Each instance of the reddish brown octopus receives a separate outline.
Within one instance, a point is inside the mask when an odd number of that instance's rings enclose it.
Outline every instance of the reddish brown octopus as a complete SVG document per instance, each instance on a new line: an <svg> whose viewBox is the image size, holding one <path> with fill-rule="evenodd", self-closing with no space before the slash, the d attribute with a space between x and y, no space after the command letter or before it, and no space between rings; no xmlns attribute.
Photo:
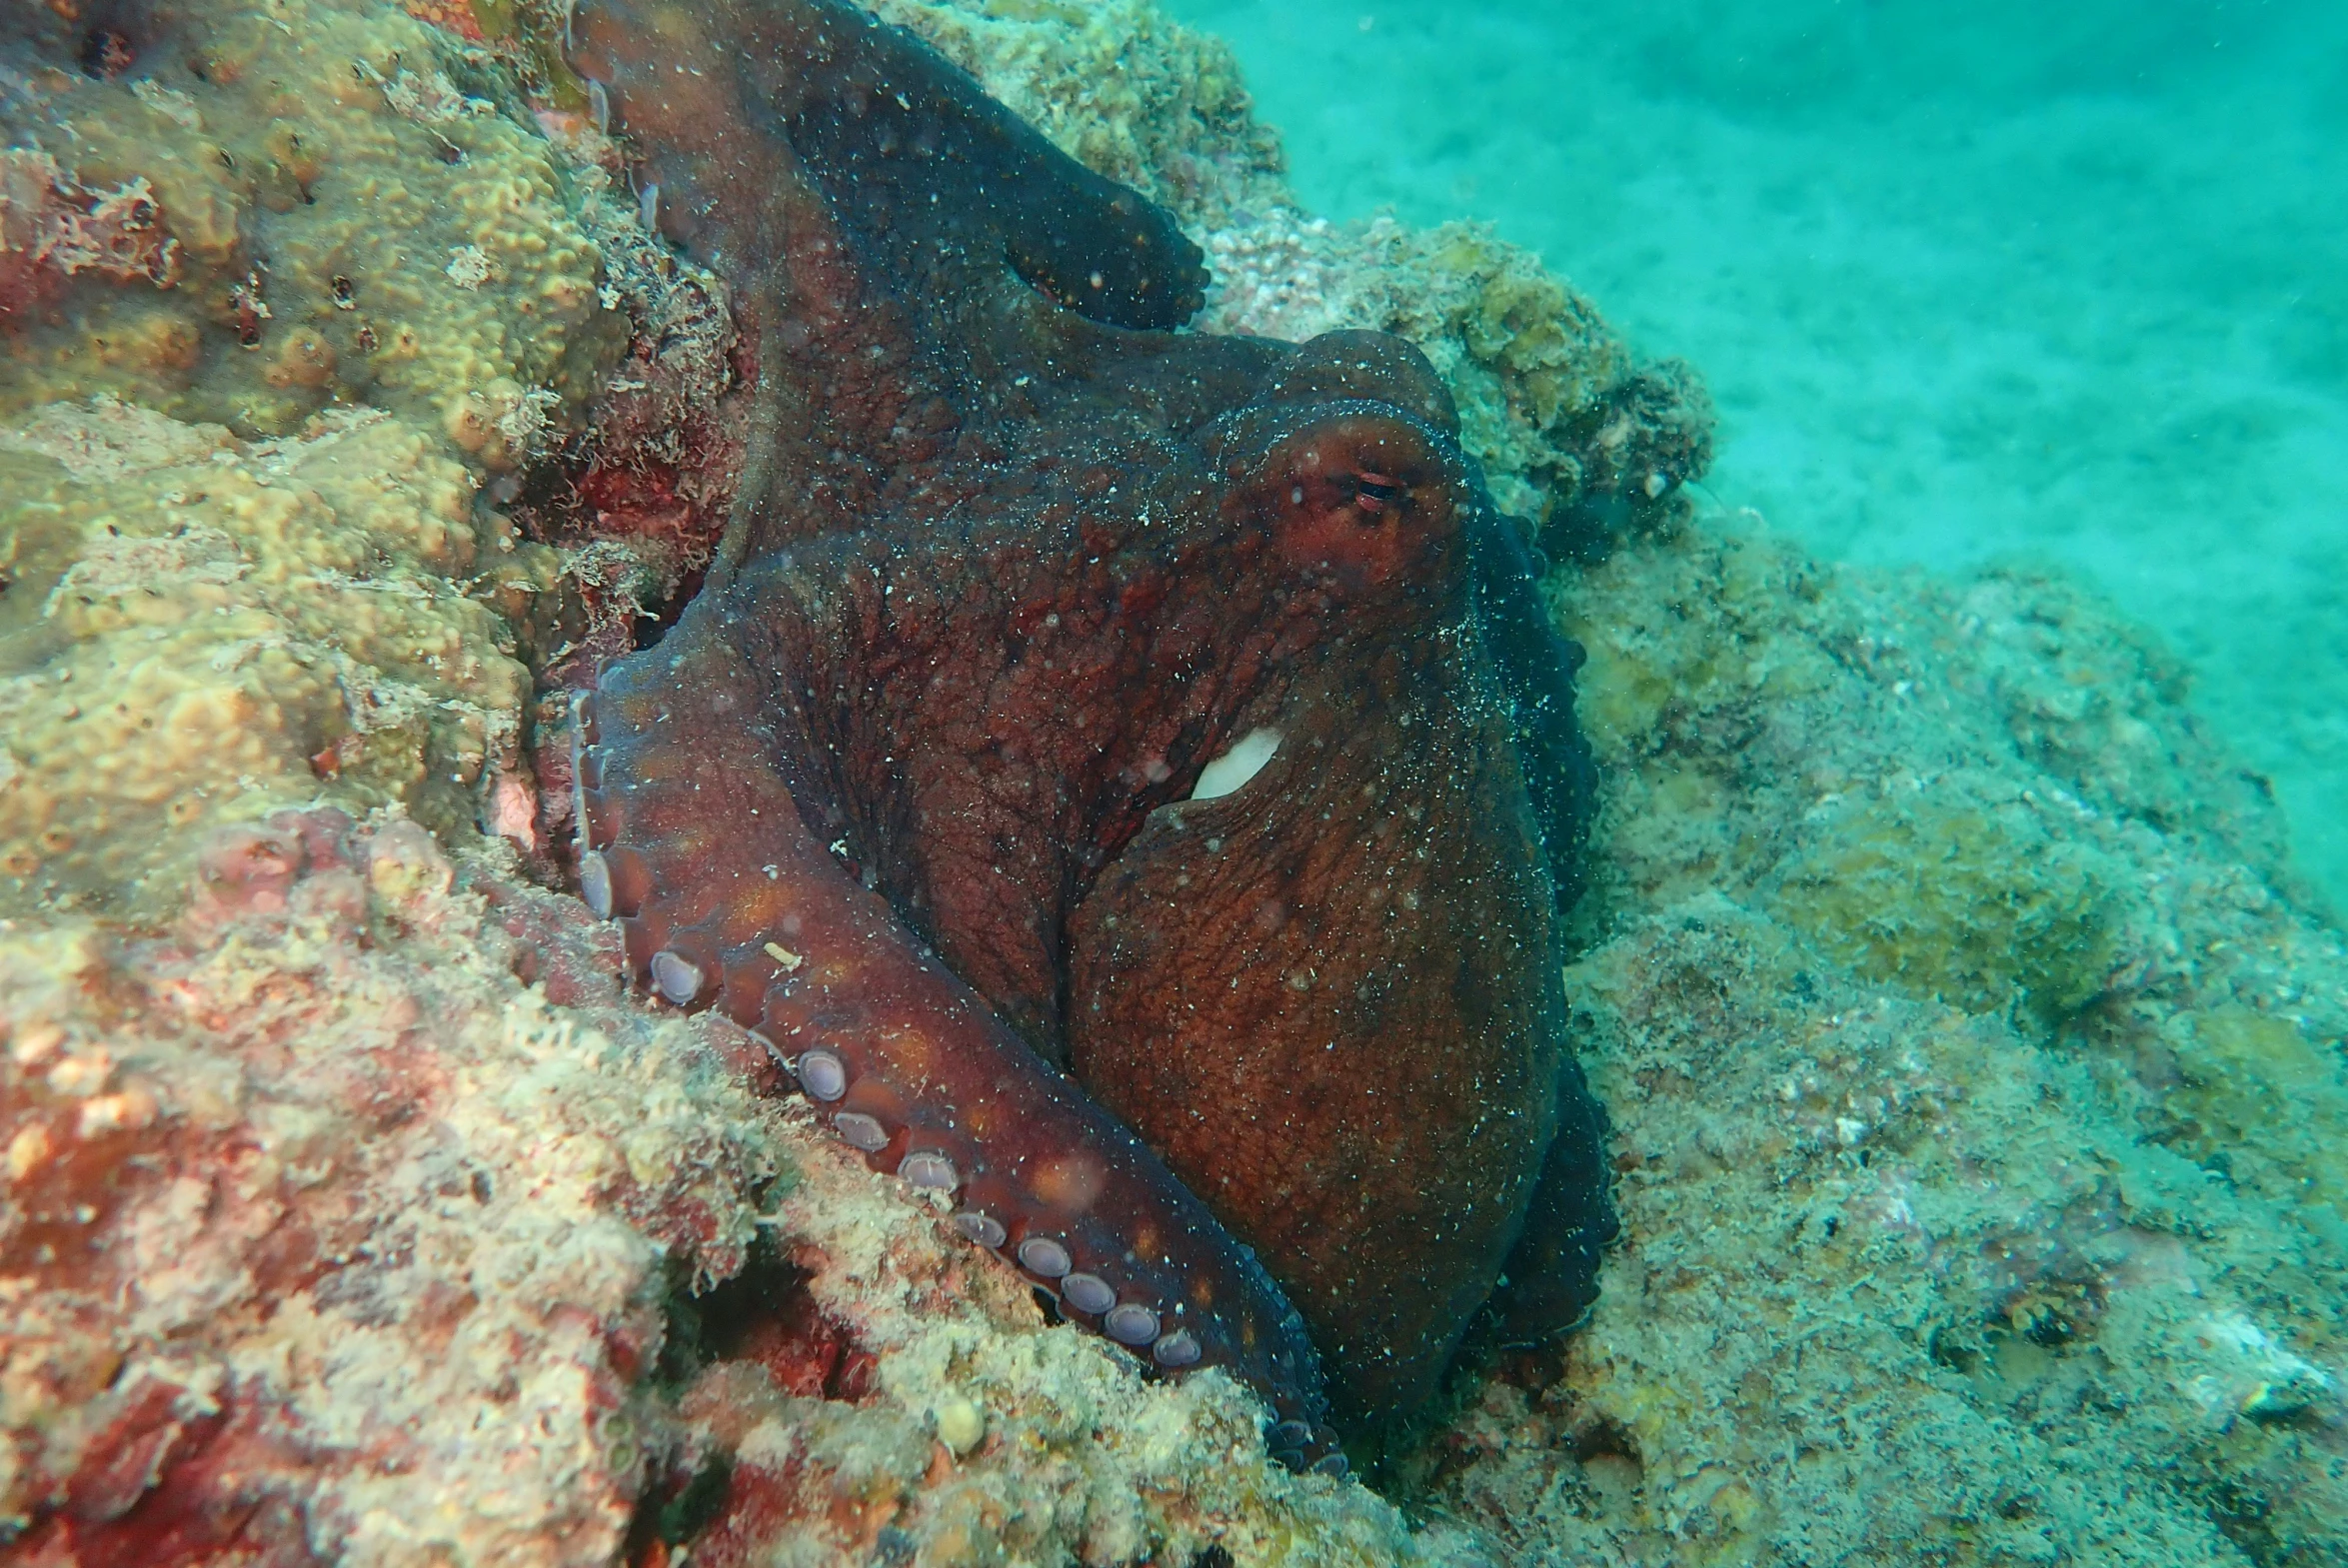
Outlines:
<svg viewBox="0 0 2348 1568"><path fill-rule="evenodd" d="M833 0L752 0L690 7L600 5L578 17L577 58L639 156L668 233L733 278L758 360L758 439L743 498L706 587L661 642L609 667L578 713L582 891L621 924L635 977L673 1005L722 1008L786 1059L827 1124L879 1169L953 1198L953 1224L1051 1293L1059 1308L1167 1373L1225 1366L1271 1401L1276 1455L1341 1470L1328 1415L1366 1423L1422 1404L1476 1316L1491 1306L1512 1334L1557 1330L1586 1305L1608 1213L1596 1111L1566 1047L1557 915L1576 890L1591 773L1571 712L1575 651L1548 629L1525 550L1458 448L1451 400L1415 350L1379 334L1337 333L1303 345L1177 333L1207 283L1197 252L1163 211L1072 163L923 44Z"/></svg>

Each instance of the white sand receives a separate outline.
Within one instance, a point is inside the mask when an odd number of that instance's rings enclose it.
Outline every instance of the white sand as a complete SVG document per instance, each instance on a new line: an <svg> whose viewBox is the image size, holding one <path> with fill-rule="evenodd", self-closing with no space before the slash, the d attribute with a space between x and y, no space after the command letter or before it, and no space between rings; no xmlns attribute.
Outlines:
<svg viewBox="0 0 2348 1568"><path fill-rule="evenodd" d="M2303 869L2348 907L2348 8L2318 4L1924 4L1920 1L1462 6L1435 0L1174 0L1174 13L1235 43L1264 117L1285 131L1299 196L1330 216L1485 217L1579 283L1647 352L1685 355L1705 371L1723 410L1723 447L1709 490L1836 559L1956 570L1995 557L2034 556L2073 567L2162 634L2192 669L2199 706L2290 806Z"/></svg>

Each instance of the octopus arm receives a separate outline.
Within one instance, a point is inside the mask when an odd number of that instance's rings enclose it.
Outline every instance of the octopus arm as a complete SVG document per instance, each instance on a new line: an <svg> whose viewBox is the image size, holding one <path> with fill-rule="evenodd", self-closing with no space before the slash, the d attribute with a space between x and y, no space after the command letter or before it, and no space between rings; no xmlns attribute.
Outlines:
<svg viewBox="0 0 2348 1568"><path fill-rule="evenodd" d="M675 1006L719 1008L759 1036L795 1073L821 1119L876 1168L953 1198L953 1225L1055 1295L1066 1314L1096 1328L1166 1373L1220 1365L1268 1395L1287 1456L1306 1463L1329 1450L1318 1363L1301 1319L1266 1273L1147 1147L1001 1022L968 985L937 961L804 819L777 759L796 749L771 718L784 711L743 649L757 645L761 616L748 587L698 601L658 648L616 667L578 712L582 888L592 907L621 924L632 979Z"/></svg>

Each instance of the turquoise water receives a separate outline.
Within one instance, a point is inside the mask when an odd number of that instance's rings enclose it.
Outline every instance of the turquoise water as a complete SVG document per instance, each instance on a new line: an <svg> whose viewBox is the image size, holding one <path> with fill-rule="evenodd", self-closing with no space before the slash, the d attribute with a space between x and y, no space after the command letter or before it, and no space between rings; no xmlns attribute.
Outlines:
<svg viewBox="0 0 2348 1568"><path fill-rule="evenodd" d="M1174 0L1173 12L1233 42L1264 118L1284 131L1299 197L1329 217L1486 218L1578 284L1646 353L1684 355L1705 373L1722 410L1722 448L1708 491L1835 559L1953 569L2016 556L2067 565L2158 630L2194 672L2197 705L2290 808L2301 865L2338 907L2348 906L2348 8L2333 4L1927 4L1920 0L1469 6L1423 0Z"/></svg>

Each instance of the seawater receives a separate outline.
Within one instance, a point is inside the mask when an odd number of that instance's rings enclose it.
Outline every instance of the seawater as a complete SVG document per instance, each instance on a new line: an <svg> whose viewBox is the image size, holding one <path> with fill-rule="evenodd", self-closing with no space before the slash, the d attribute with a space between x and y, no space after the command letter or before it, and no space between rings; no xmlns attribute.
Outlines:
<svg viewBox="0 0 2348 1568"><path fill-rule="evenodd" d="M1172 0L1173 13L1233 43L1262 117L1283 131L1299 198L1330 218L1486 219L1580 286L1644 353L1685 356L1702 370L1721 409L1721 452L1706 492L1833 559L1959 571L2018 557L2084 576L2159 635L2192 672L2195 706L2285 802L2301 869L2335 913L2348 908L2348 8L2333 0L2219 4L2203 0L1989 0L1959 7L1926 0L1678 0L1460 5L1451 0Z"/></svg>

